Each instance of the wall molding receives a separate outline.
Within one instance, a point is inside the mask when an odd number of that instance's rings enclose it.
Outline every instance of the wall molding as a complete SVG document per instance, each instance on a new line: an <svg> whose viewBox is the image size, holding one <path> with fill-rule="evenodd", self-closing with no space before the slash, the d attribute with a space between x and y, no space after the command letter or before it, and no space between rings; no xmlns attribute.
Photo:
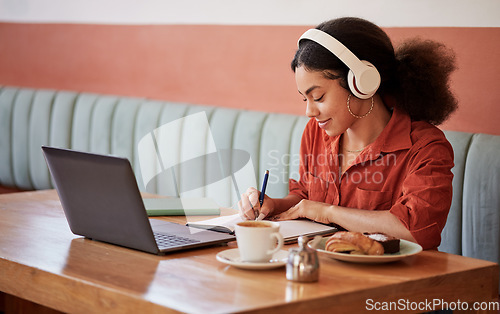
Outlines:
<svg viewBox="0 0 500 314"><path fill-rule="evenodd" d="M369 20L383 27L500 27L500 1L496 0L363 0L352 1L338 0L255 0L251 1L231 0L190 0L176 1L154 0L43 0L0 0L0 21L19 23L66 23L87 24L148 25L152 24L179 25L312 25L340 16L358 16Z"/></svg>

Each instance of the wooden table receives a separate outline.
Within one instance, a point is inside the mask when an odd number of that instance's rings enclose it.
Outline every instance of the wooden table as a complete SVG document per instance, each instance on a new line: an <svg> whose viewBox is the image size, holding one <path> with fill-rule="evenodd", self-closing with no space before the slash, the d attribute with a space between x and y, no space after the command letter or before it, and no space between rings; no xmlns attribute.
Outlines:
<svg viewBox="0 0 500 314"><path fill-rule="evenodd" d="M241 312L286 313L317 312L321 311L351 313L388 306L414 307L420 313L427 302L468 302L497 300L499 269L496 263L433 251L426 251L398 262L378 265L366 265L341 262L322 256L319 283L296 283L285 280L285 268L254 271L235 268L216 261L215 255L228 247L215 247L161 256L149 254L81 238L72 234L68 228L56 191L51 190L0 195L0 291L4 292L4 299L23 299L64 312L106 313L151 312L227 313ZM4 301L5 312L9 310L9 301ZM233 241L229 247L236 247Z"/></svg>

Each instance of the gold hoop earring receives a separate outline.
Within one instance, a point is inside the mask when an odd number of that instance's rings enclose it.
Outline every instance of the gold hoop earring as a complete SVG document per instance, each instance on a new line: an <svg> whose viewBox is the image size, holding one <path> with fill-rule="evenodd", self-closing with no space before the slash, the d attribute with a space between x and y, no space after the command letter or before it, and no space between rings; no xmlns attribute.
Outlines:
<svg viewBox="0 0 500 314"><path fill-rule="evenodd" d="M359 119L363 118L370 114L372 112L374 105L374 100L372 96L371 98L371 106L368 112L361 116L355 114L351 111L350 104L350 100L351 94L349 94L347 100L347 107L350 114L356 118Z"/></svg>

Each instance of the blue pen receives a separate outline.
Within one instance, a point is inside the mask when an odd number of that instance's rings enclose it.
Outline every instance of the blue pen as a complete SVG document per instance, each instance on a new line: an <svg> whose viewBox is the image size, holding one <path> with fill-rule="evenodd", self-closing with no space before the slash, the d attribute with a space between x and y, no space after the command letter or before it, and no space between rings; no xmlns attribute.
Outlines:
<svg viewBox="0 0 500 314"><path fill-rule="evenodd" d="M267 185L269 173L269 170L266 170L265 175L263 181L261 192L259 198L259 202L261 207L263 205L264 197Z"/></svg>

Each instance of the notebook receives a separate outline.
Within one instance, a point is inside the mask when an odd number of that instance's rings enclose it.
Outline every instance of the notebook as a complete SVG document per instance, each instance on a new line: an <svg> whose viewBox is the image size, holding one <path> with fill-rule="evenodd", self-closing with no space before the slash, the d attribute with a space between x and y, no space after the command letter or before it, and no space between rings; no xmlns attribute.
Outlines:
<svg viewBox="0 0 500 314"><path fill-rule="evenodd" d="M283 236L286 243L291 243L297 241L298 237L302 235L312 237L318 235L330 235L339 230L336 227L319 223L305 219L299 219L295 220L278 221L280 228L280 232ZM192 227L208 230L211 230L233 234L235 229L235 225L243 220L239 214L233 214L235 215L222 216L206 220L194 222L189 222L188 225Z"/></svg>
<svg viewBox="0 0 500 314"><path fill-rule="evenodd" d="M178 224L154 219L149 219L130 163L126 158L102 155L44 146L41 147L43 152L61 202L67 221L72 232L90 239L100 241L155 254L162 254L175 251L220 244L235 240L234 235L207 230L201 230Z"/></svg>

